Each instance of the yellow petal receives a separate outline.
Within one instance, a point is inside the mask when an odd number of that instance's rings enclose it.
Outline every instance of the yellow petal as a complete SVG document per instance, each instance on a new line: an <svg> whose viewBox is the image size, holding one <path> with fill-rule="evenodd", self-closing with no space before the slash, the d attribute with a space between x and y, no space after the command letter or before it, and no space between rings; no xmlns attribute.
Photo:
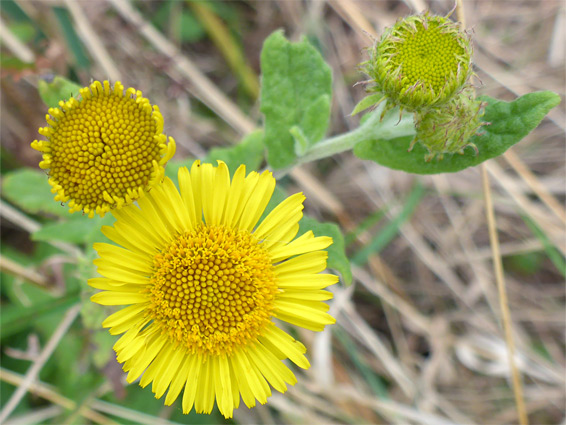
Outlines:
<svg viewBox="0 0 566 425"><path fill-rule="evenodd" d="M152 388L156 398L161 398L169 386L174 376L179 370L182 364L182 361L185 357L185 349L177 347L173 349L173 354L169 357L167 361L164 361L162 366L157 373L153 381Z"/></svg>
<svg viewBox="0 0 566 425"><path fill-rule="evenodd" d="M246 186L245 181L246 177L245 176L246 169L245 165L241 165L236 171L233 176L230 188L228 192L225 209L224 210L224 215L222 222L225 226L232 227L240 217L245 200L244 197L244 191Z"/></svg>
<svg viewBox="0 0 566 425"><path fill-rule="evenodd" d="M161 335L157 335L147 339L147 342L142 351L135 356L135 362L128 368L129 372L126 379L130 384L134 381L142 374L168 341L166 337Z"/></svg>
<svg viewBox="0 0 566 425"><path fill-rule="evenodd" d="M268 235L261 243L262 247L268 250L275 246L284 245L288 244L296 235L299 229L298 221L302 218L302 212L298 212L295 217L290 217L288 223L284 224L279 228L273 232Z"/></svg>
<svg viewBox="0 0 566 425"><path fill-rule="evenodd" d="M275 186L275 180L269 171L265 171L260 177L258 182L244 208L238 224L239 229L251 231L263 213L273 193Z"/></svg>
<svg viewBox="0 0 566 425"><path fill-rule="evenodd" d="M117 362L123 363L141 350L142 350L144 346L146 341L145 336L141 335L138 335L120 350L117 353Z"/></svg>
<svg viewBox="0 0 566 425"><path fill-rule="evenodd" d="M256 344L247 351L247 354L271 385L277 390L282 393L287 390L286 382L294 384L296 383L296 379L292 372L278 359L261 344Z"/></svg>
<svg viewBox="0 0 566 425"><path fill-rule="evenodd" d="M234 374L234 379L237 383L240 392L245 405L249 408L256 406L256 397L253 392L248 382L251 378L250 373L253 373L249 369L245 369L241 364L239 357L244 354L238 354L240 355L233 354L229 359L231 363Z"/></svg>
<svg viewBox="0 0 566 425"><path fill-rule="evenodd" d="M199 389L197 383L201 381L201 371L203 368L203 364L202 360L201 355L192 355L190 358L190 365L188 369L188 373L182 401L182 408L184 414L188 414L191 410L195 402L195 398L197 394L197 389Z"/></svg>
<svg viewBox="0 0 566 425"><path fill-rule="evenodd" d="M272 233L276 231L276 230L294 220L295 216L303 210L303 201L307 198L301 193L297 193L290 196L283 201L272 210L257 228L254 232L254 235L261 240L268 237ZM298 219L296 222L291 224L298 223Z"/></svg>
<svg viewBox="0 0 566 425"><path fill-rule="evenodd" d="M154 210L167 230L168 238L169 240L173 234L185 232L188 228L186 221L181 219L179 212L183 210L183 204L176 198L179 197L178 192L174 185L169 178L166 178L164 182L152 190L151 195L147 197L152 204Z"/></svg>
<svg viewBox="0 0 566 425"><path fill-rule="evenodd" d="M136 293L127 292L109 291L105 291L93 295L90 299L94 302L103 305L126 305L139 303L143 303L147 302L147 296L142 294Z"/></svg>
<svg viewBox="0 0 566 425"><path fill-rule="evenodd" d="M138 201L145 224L145 226L139 229L144 229L148 227L151 227L153 231L157 233L161 241L158 245L154 245L159 249L165 244L168 243L173 235L173 230L168 222L166 217L156 208L153 194L154 190L153 190L146 196L138 200ZM156 194L160 191L157 187L153 189L157 190Z"/></svg>
<svg viewBox="0 0 566 425"><path fill-rule="evenodd" d="M310 252L317 251L324 249L331 245L333 241L331 237L324 236L322 237L314 237L311 230L300 237L286 245L273 247L269 250L273 261L275 263L290 257Z"/></svg>
<svg viewBox="0 0 566 425"><path fill-rule="evenodd" d="M114 313L109 316L103 321L102 326L106 328L110 328L119 326L123 323L128 321L133 318L139 315L147 306L147 304L136 304L124 308Z"/></svg>
<svg viewBox="0 0 566 425"><path fill-rule="evenodd" d="M289 274L284 274L277 277L277 284L279 288L286 290L313 290L322 289L338 282L339 280L338 276L330 274L316 274L310 273L306 274L296 273L298 274L287 273Z"/></svg>
<svg viewBox="0 0 566 425"><path fill-rule="evenodd" d="M187 353L183 359L182 358L180 370L175 374L173 378L165 399L165 405L169 406L177 399L181 391L186 383L188 373L191 362L191 357L195 356Z"/></svg>
<svg viewBox="0 0 566 425"><path fill-rule="evenodd" d="M109 279L132 284L145 285L149 283L149 273L145 273L132 271L125 268L113 267L113 264L108 262L103 259L96 259L93 263L98 266L97 272L103 276Z"/></svg>
<svg viewBox="0 0 566 425"><path fill-rule="evenodd" d="M158 231L157 227L149 225L147 221L147 216L136 205L132 205L127 208L123 208L112 211L112 215L119 221L132 224L137 229L143 229L144 235L150 242L151 246L158 246L164 244L166 240L165 236L162 231ZM124 245L120 243L120 245Z"/></svg>
<svg viewBox="0 0 566 425"><path fill-rule="evenodd" d="M304 355L306 348L302 343L298 341L276 326L270 326L259 339L267 347L276 347L289 359L298 366L304 369L308 369L310 365L307 359Z"/></svg>
<svg viewBox="0 0 566 425"><path fill-rule="evenodd" d="M98 277L96 278L92 278L87 281L88 285L96 289L123 292L140 292L143 287L138 284L128 284L124 282L106 278L104 277Z"/></svg>
<svg viewBox="0 0 566 425"><path fill-rule="evenodd" d="M320 290L312 291L308 291L301 289L296 290L286 290L283 292L278 294L277 297L282 299L293 300L323 301L325 301L333 298L332 292Z"/></svg>
<svg viewBox="0 0 566 425"><path fill-rule="evenodd" d="M110 226L102 226L101 231L106 237L129 250L137 253L144 254L151 253L156 250L152 248L148 250L142 245L138 245L133 241L129 239L120 232L114 227Z"/></svg>
<svg viewBox="0 0 566 425"><path fill-rule="evenodd" d="M325 251L317 251L304 254L290 259L278 264L273 268L278 277L282 277L286 274L295 274L318 273L322 271L326 268L326 261L329 254Z"/></svg>
<svg viewBox="0 0 566 425"><path fill-rule="evenodd" d="M230 370L228 361L225 355L221 355L214 358L214 376L216 400L220 411L224 416L226 418L231 418L233 415L233 409L234 409L232 393L232 387L230 379Z"/></svg>
<svg viewBox="0 0 566 425"><path fill-rule="evenodd" d="M252 397L258 400L262 404L266 404L268 396L271 396L271 391L263 376L250 361L244 351L238 351L233 354L234 363L236 366L236 370L238 373L238 377L246 380L247 388L244 386L240 387L245 390L249 388L251 395L246 393L246 398L243 392L242 395L247 406L250 407L255 405L255 399L252 403L251 399Z"/></svg>
<svg viewBox="0 0 566 425"><path fill-rule="evenodd" d="M198 413L210 413L213 409L215 397L214 387L213 362L211 358L205 358L204 362L201 368L201 377L199 380L199 387L195 399L195 411Z"/></svg>
<svg viewBox="0 0 566 425"><path fill-rule="evenodd" d="M203 203L206 207L203 213L207 224L213 225L217 225L221 224L227 200L227 196L230 185L230 177L228 168L224 162L219 161L218 167L215 168L215 173L213 182L211 188L213 189L208 193L209 203Z"/></svg>
<svg viewBox="0 0 566 425"><path fill-rule="evenodd" d="M309 305L307 301L301 302L276 299L274 303L275 311L275 316L280 319L304 328L316 331L321 331L324 329L324 325L335 323L335 319L331 316L322 310L328 308L327 304L313 302Z"/></svg>
<svg viewBox="0 0 566 425"><path fill-rule="evenodd" d="M174 353L174 348L173 344L165 344L161 351L157 355L149 366L143 374L141 379L139 385L144 388L150 383L154 381L159 374L161 370L167 367Z"/></svg>
<svg viewBox="0 0 566 425"><path fill-rule="evenodd" d="M92 246L98 253L102 257L111 262L121 264L128 268L136 270L147 273L152 273L152 258L147 255L142 255L111 244L103 243L96 243Z"/></svg>
<svg viewBox="0 0 566 425"><path fill-rule="evenodd" d="M180 192L181 197L183 201L192 226L196 226L197 224L201 222L200 211L197 210L195 203L193 186L191 176L187 168L185 167L180 167L178 173L178 177Z"/></svg>

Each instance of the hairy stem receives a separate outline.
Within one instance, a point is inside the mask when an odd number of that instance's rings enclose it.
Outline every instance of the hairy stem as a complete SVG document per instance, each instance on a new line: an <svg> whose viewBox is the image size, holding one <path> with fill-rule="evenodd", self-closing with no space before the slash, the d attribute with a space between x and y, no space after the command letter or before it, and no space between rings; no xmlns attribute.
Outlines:
<svg viewBox="0 0 566 425"><path fill-rule="evenodd" d="M313 146L291 166L275 173L275 177L279 178L285 175L293 168L299 165L325 158L353 149L359 143L365 141L374 141L379 144L379 140L390 140L395 138L414 135L415 133L414 124L412 114L406 113L401 116L397 109L387 112L382 119L383 103L371 113L371 114L357 129L324 140Z"/></svg>

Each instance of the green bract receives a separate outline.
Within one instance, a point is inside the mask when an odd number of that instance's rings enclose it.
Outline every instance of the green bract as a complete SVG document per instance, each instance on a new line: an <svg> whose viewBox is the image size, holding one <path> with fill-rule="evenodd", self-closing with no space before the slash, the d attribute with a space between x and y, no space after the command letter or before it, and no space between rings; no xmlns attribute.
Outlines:
<svg viewBox="0 0 566 425"><path fill-rule="evenodd" d="M472 73L472 51L470 38L458 25L446 17L425 15L410 16L399 21L392 27L386 30L371 51L371 58L365 65L365 70L371 77L375 86L369 90L384 93L388 103L388 109L397 106L410 112L416 112L446 103L460 91Z"/></svg>
<svg viewBox="0 0 566 425"><path fill-rule="evenodd" d="M474 143L469 142L470 138L475 135L481 126L488 124L480 120L485 103L475 99L473 89L467 88L452 99L446 104L415 114L416 135L411 144L411 150L416 142L420 142L428 151L424 161L431 161L436 155L441 161L444 154L457 153L463 154L465 147L472 147L478 154L478 149Z"/></svg>

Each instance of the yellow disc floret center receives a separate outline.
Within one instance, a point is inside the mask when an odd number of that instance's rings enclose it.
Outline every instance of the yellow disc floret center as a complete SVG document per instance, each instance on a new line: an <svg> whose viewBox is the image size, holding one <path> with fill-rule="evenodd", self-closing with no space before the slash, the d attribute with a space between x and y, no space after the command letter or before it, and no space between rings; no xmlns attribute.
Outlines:
<svg viewBox="0 0 566 425"><path fill-rule="evenodd" d="M154 141L157 125L151 114L151 109L143 109L136 103L136 99L122 94L111 93L105 96L94 96L81 102L61 116L50 137L52 158L49 175L60 185L65 188L65 192L75 203L93 210L102 203L113 202L113 197L122 198L130 192L146 185L150 179L153 161L160 161L160 145Z"/></svg>
<svg viewBox="0 0 566 425"><path fill-rule="evenodd" d="M151 304L147 314L171 339L195 353L218 354L229 353L235 348L255 339L270 321L273 303L277 289L272 263L269 255L250 232L219 226L208 226L203 224L190 231L177 237L173 242L154 257L154 270L149 291Z"/></svg>
<svg viewBox="0 0 566 425"><path fill-rule="evenodd" d="M421 22L416 22L416 32L408 28L396 45L396 53L391 58L391 64L395 67L399 67L401 78L405 81L404 86L408 88L418 83L423 84L438 94L449 80L458 74L458 68L461 58L465 55L465 51L453 33L444 32L437 22L430 22L426 29Z"/></svg>

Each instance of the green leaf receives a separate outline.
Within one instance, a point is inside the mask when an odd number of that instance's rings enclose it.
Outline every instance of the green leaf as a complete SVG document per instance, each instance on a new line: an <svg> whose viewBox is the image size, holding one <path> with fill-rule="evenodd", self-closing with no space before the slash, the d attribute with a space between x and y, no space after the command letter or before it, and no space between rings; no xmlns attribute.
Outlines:
<svg viewBox="0 0 566 425"><path fill-rule="evenodd" d="M317 50L305 40L297 43L290 43L279 29L265 40L261 55L262 85L260 110L264 115L265 137L264 142L268 150L268 162L275 168L282 168L291 164L296 159L294 138L290 131L294 126L300 128L310 146L321 140L327 130L330 114L330 101L332 93L332 79L331 70Z"/></svg>
<svg viewBox="0 0 566 425"><path fill-rule="evenodd" d="M457 172L503 154L506 150L521 140L539 124L549 111L560 103L560 96L547 90L524 95L511 102L502 101L488 97L482 97L488 103L482 120L491 124L482 127L482 133L471 138L470 142L475 144L480 152L476 155L472 148L466 149L463 155L445 155L444 159L440 161L434 160L428 163L423 160L427 150L417 143L412 151L407 152L413 136L400 137L388 140L383 139L369 140L362 141L354 147L354 154L360 158L371 160L390 168L417 174L434 174L452 172Z"/></svg>
<svg viewBox="0 0 566 425"><path fill-rule="evenodd" d="M63 77L55 76L51 82L44 79L39 80L38 90L41 98L48 107L58 107L59 101L68 99L79 94L79 90L83 87Z"/></svg>
<svg viewBox="0 0 566 425"><path fill-rule="evenodd" d="M68 208L53 200L54 196L51 191L47 176L41 171L28 168L22 168L7 174L4 178L2 183L3 195L8 200L28 213L36 214L40 212L44 212L54 214L61 216L68 216Z"/></svg>
<svg viewBox="0 0 566 425"><path fill-rule="evenodd" d="M256 130L244 137L239 144L231 147L215 148L211 149L204 161L216 164L218 159L224 161L227 165L232 175L239 166L243 164L246 165L246 172L248 173L259 168L264 158L264 150L263 139L264 137L263 130Z"/></svg>
<svg viewBox="0 0 566 425"><path fill-rule="evenodd" d="M69 219L64 221L46 224L31 235L31 239L37 241L51 241L56 240L71 243L89 243L96 239L101 234L100 230L103 225L111 225L114 221L112 214L106 214L104 218L96 216L91 219L86 215L79 213L75 213L70 215Z"/></svg>
<svg viewBox="0 0 566 425"><path fill-rule="evenodd" d="M369 95L364 98L356 105L351 114L353 116L373 106L378 104L385 96L381 93L376 93Z"/></svg>
<svg viewBox="0 0 566 425"><path fill-rule="evenodd" d="M299 126L293 126L289 131L293 137L295 142L294 148L295 154L299 157L303 156L308 149L309 143L307 138Z"/></svg>
<svg viewBox="0 0 566 425"><path fill-rule="evenodd" d="M300 222L299 235L311 230L312 230L315 236L329 236L333 238L333 244L327 248L328 254L328 267L337 271L341 274L343 282L347 285L351 284L352 280L352 274L350 264L345 252L345 247L344 238L340 229L336 224L327 222L321 223L314 219L307 216L304 216Z"/></svg>

